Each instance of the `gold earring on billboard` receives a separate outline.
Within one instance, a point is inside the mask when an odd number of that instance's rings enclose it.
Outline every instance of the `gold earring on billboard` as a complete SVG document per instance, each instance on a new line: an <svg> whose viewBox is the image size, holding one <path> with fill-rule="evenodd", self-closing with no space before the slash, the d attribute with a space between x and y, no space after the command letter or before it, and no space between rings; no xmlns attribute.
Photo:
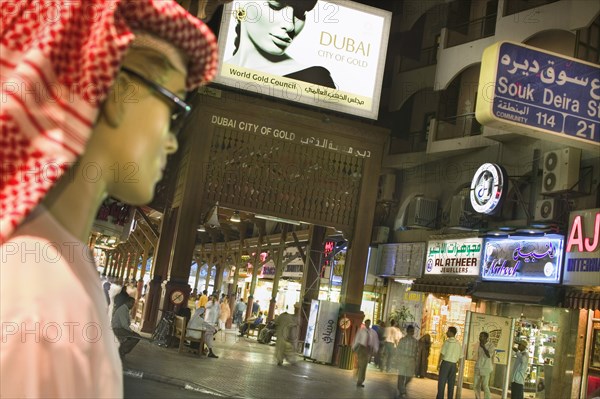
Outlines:
<svg viewBox="0 0 600 399"><path fill-rule="evenodd" d="M241 8L238 8L235 12L235 17L237 21L242 22L246 19L246 13L245 9Z"/></svg>

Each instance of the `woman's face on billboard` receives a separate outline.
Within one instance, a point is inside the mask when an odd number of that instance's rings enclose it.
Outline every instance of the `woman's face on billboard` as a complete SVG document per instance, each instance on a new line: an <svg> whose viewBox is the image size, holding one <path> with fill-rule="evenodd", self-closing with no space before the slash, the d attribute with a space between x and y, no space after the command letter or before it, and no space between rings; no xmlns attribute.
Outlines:
<svg viewBox="0 0 600 399"><path fill-rule="evenodd" d="M298 7L293 7L282 1L268 1L266 2L250 2L246 8L246 16L245 20L242 24L247 33L248 38L258 51L272 55L283 55L294 39L304 28L306 15L306 10Z"/></svg>

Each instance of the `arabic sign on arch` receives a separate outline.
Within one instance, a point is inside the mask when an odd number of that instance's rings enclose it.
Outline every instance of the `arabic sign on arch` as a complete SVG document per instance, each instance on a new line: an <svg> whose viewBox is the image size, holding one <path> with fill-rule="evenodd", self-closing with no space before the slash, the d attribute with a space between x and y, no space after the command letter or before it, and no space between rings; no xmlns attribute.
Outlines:
<svg viewBox="0 0 600 399"><path fill-rule="evenodd" d="M481 280L488 281L536 282L543 283L560 283L564 240L564 236L550 234L542 237L512 236L508 238L489 238L485 239L483 258L481 269Z"/></svg>
<svg viewBox="0 0 600 399"><path fill-rule="evenodd" d="M456 275L477 276L479 273L479 267L481 258L483 238L465 238L463 239L454 239L435 241L429 241L426 256L427 256L424 275Z"/></svg>
<svg viewBox="0 0 600 399"><path fill-rule="evenodd" d="M600 66L520 44L508 42L499 42L487 48L483 53L476 111L476 118L482 125L507 129L540 138L553 139L563 143L591 149L599 149L600 139Z"/></svg>

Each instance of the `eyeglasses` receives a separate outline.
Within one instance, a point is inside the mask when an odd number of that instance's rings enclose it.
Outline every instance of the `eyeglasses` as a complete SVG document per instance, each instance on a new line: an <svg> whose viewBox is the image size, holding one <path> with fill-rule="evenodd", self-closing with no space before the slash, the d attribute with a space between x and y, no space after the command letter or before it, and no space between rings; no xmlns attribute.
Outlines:
<svg viewBox="0 0 600 399"><path fill-rule="evenodd" d="M188 116L191 111L192 107L182 99L172 92L135 71L122 66L121 70L134 77L140 80L152 89L164 99L174 106L171 116L170 130L172 134L177 134L183 125L182 121Z"/></svg>

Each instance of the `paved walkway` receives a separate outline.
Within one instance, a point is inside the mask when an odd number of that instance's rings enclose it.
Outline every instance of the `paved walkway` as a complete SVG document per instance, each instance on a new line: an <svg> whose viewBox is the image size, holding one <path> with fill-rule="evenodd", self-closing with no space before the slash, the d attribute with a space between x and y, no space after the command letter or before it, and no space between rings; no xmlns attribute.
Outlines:
<svg viewBox="0 0 600 399"><path fill-rule="evenodd" d="M142 340L124 360L125 376L147 379L195 390L209 397L254 398L325 398L329 399L356 398L374 399L384 398L393 399L395 394L396 374L379 372L373 365L369 365L364 388L357 388L353 371L316 363L299 357L299 362L294 365L277 366L274 359L274 346L260 344L253 338L237 338L233 332L225 336L217 334L214 349L219 359L199 357L190 353L178 353L177 348L163 348ZM434 399L436 394L437 381L429 379L413 379L408 387L408 399ZM473 391L463 390L462 399L474 398ZM501 398L497 395L492 395L494 399Z"/></svg>

